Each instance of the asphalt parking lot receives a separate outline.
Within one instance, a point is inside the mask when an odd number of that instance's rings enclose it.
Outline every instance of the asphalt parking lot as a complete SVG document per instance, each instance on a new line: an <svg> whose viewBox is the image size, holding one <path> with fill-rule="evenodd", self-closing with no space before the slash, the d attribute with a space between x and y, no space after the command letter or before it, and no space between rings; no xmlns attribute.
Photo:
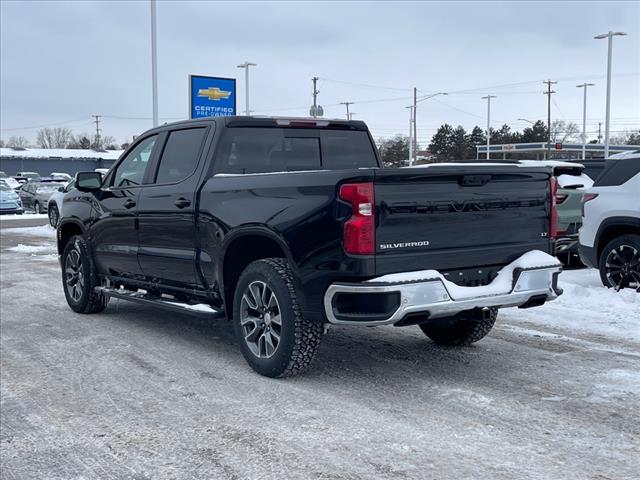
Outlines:
<svg viewBox="0 0 640 480"><path fill-rule="evenodd" d="M434 345L415 327L331 328L311 369L305 376L275 381L256 375L243 360L226 321L206 321L113 300L103 314L85 316L73 313L64 302L52 230L15 221L1 223L0 363L1 367L0 477L8 479L434 479L637 479L640 468L640 308L635 292L619 294L598 287L595 272L577 271L562 273L567 293L556 303L537 309L503 311L492 334L472 347L448 349Z"/></svg>

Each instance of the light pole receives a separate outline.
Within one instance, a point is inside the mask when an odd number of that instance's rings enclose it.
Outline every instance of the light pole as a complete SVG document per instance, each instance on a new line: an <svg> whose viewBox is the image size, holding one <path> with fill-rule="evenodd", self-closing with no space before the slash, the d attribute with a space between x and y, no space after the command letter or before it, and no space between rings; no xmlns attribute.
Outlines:
<svg viewBox="0 0 640 480"><path fill-rule="evenodd" d="M520 121L524 121L529 123L533 125L534 124L536 123L532 121L524 118L519 118L516 120Z"/></svg>
<svg viewBox="0 0 640 480"><path fill-rule="evenodd" d="M156 18L156 0L150 0L151 14L151 33L152 77L152 93L153 127L158 127L158 98L157 75L157 51Z"/></svg>
<svg viewBox="0 0 640 480"><path fill-rule="evenodd" d="M245 68L245 115L248 116L250 115L249 92L249 66L256 66L258 64L246 61L242 64L236 66L239 68Z"/></svg>
<svg viewBox="0 0 640 480"><path fill-rule="evenodd" d="M608 39L607 73L606 107L605 130L605 138L604 151L605 159L609 158L609 143L610 121L610 105L611 83L612 48L612 41L614 36L623 36L628 35L624 32L615 32L609 31L608 33L595 36L594 39Z"/></svg>
<svg viewBox="0 0 640 480"><path fill-rule="evenodd" d="M418 99L416 95L417 89L414 88L413 118L413 142L415 142L415 145L413 149L413 154L410 158L410 165L413 165L414 160L414 156L417 155L417 103L421 102L440 95L449 95L445 92L439 92L421 97Z"/></svg>
<svg viewBox="0 0 640 480"><path fill-rule="evenodd" d="M586 157L586 117L587 95L587 87L596 85L592 83L584 83L575 87L584 89L583 100L583 117L582 140L582 159L584 160Z"/></svg>
<svg viewBox="0 0 640 480"><path fill-rule="evenodd" d="M486 160L490 159L490 150L489 152L490 146L490 106L491 98L496 98L496 96L492 95L488 95L481 98L487 100L487 131L486 135L487 143Z"/></svg>

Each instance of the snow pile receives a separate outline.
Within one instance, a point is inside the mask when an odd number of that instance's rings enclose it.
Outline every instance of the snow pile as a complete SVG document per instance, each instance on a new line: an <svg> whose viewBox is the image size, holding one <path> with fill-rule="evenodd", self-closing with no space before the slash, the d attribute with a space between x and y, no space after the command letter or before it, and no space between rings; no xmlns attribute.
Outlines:
<svg viewBox="0 0 640 480"><path fill-rule="evenodd" d="M458 300L477 297L499 295L511 292L513 281L513 273L515 269L527 269L541 267L560 267L560 263L556 258L538 250L533 250L523 255L510 264L502 268L494 280L489 285L473 287L460 286L448 280L436 270L427 270L386 275L369 280L368 282L397 283L440 279L452 298Z"/></svg>
<svg viewBox="0 0 640 480"><path fill-rule="evenodd" d="M640 295L632 289L624 289L618 292L602 285L598 271L594 269L581 269L561 272L558 285L565 291L559 298L540 307L525 310L516 308L504 309L505 314L510 318L535 324L541 324L570 332L579 332L583 334L611 337L640 342Z"/></svg>
<svg viewBox="0 0 640 480"><path fill-rule="evenodd" d="M13 228L5 229L3 233L9 233L18 235L23 236L29 236L49 238L55 239L56 235L56 230L49 225L41 225L43 226L29 227L25 227Z"/></svg>
<svg viewBox="0 0 640 480"><path fill-rule="evenodd" d="M581 175L575 175L563 174L558 176L557 180L559 188L565 188L578 185L578 188L589 188L593 186L594 181L586 174L582 173Z"/></svg>
<svg viewBox="0 0 640 480"><path fill-rule="evenodd" d="M6 250L18 253L28 253L32 254L43 253L51 253L55 251L55 246L50 244L36 245L30 245L18 244L17 246L11 247Z"/></svg>
<svg viewBox="0 0 640 480"><path fill-rule="evenodd" d="M15 214L3 215L0 218L0 223L4 223L5 221L22 220L26 220L39 219L48 220L48 214L30 214L26 212L24 214L20 215Z"/></svg>

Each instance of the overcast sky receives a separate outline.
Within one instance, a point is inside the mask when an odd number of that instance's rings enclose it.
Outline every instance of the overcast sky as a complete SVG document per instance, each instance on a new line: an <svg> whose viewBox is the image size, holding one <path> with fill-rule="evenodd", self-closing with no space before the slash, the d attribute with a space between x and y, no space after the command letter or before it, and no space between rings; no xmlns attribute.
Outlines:
<svg viewBox="0 0 640 480"><path fill-rule="evenodd" d="M308 116L313 76L321 77L319 101L328 117L344 117L345 107L340 102L353 101L354 118L365 120L377 138L408 132L410 92L415 85L422 94L441 91L453 93L418 104L418 141L425 146L439 124L446 122L468 128L486 124L486 102L479 97L490 93L498 96L492 103L492 126L507 123L519 131L527 124L517 118L546 119L546 104L542 79L556 80L552 117L582 123L582 90L575 87L586 80L597 85L589 89L587 131L595 132L598 121L604 121L606 81L606 40L594 40L592 36L611 30L628 32L628 36L614 38L612 106L612 131L640 128L640 2L379 2L246 2L174 2L160 0L157 7L158 27L159 103L161 122L188 117L187 77L190 73L238 78L238 110L244 111L244 75L235 65L246 60L259 64L251 72L251 107L259 114ZM68 126L76 132L91 132L91 114L103 114L103 131L121 142L151 127L150 7L148 1L110 2L5 1L0 2L1 32L0 136L23 135L33 140L39 126Z"/></svg>

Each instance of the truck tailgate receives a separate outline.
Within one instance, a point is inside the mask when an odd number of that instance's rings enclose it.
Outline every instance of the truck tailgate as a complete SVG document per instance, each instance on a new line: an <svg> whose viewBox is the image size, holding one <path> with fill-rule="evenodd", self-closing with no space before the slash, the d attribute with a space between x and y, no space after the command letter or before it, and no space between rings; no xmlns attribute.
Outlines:
<svg viewBox="0 0 640 480"><path fill-rule="evenodd" d="M524 253L535 249L550 253L549 224L551 201L549 181L550 172L540 168L527 168L508 164L495 166L458 164L415 168L377 170L375 174L376 228L376 273L380 275L396 272L434 269L444 272L455 269L462 278L452 277L451 281L462 280L464 268L474 269L476 273L484 267L494 275L498 268L512 261Z"/></svg>

